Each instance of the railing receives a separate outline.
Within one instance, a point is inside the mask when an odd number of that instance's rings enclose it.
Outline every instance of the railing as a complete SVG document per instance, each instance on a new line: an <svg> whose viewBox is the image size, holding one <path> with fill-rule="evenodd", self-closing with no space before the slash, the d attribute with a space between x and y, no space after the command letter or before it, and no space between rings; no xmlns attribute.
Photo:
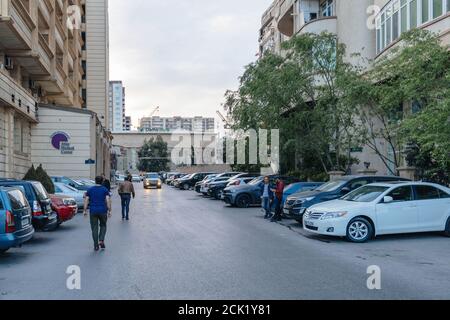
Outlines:
<svg viewBox="0 0 450 320"><path fill-rule="evenodd" d="M51 15L50 10L51 8L48 7L48 5L47 1L39 1L39 5L38 7L42 15L46 21L49 26L50 24Z"/></svg>
<svg viewBox="0 0 450 320"><path fill-rule="evenodd" d="M42 34L39 34L39 47L38 51L40 58L41 62L44 66L49 74L51 73L51 64L52 60L54 57L54 55L48 44L46 40Z"/></svg>

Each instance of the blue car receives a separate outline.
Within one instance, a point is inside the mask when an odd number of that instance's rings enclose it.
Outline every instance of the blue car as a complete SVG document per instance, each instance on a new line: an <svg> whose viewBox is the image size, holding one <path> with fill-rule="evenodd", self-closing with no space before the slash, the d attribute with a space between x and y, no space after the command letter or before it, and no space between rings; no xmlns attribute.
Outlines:
<svg viewBox="0 0 450 320"><path fill-rule="evenodd" d="M293 194L287 198L284 207L283 212L286 217L294 219L301 223L303 219L304 214L308 208L314 205L325 202L338 199L359 188L368 184L377 183L401 181L408 181L410 180L400 178L395 176L345 176L324 184L317 188L311 191L305 191Z"/></svg>
<svg viewBox="0 0 450 320"><path fill-rule="evenodd" d="M0 188L0 254L4 253L11 248L20 246L33 237L34 231L32 224L31 208L22 191L17 188Z"/></svg>
<svg viewBox="0 0 450 320"><path fill-rule="evenodd" d="M282 202L282 207L283 207L288 197L292 196L294 194L301 192L314 190L324 184L325 183L319 182L301 182L299 183L294 183L286 187L284 191Z"/></svg>
<svg viewBox="0 0 450 320"><path fill-rule="evenodd" d="M51 209L51 200L47 192L41 183L36 181L25 181L10 179L0 179L0 187L16 188L22 191L32 209L32 222L35 229L39 229L45 231L52 231L58 227L57 214Z"/></svg>

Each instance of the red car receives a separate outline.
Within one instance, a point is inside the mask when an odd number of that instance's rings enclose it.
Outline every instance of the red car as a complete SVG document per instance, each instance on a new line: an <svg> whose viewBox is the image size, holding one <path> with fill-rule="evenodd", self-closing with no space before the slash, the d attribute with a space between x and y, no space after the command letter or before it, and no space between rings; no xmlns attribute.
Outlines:
<svg viewBox="0 0 450 320"><path fill-rule="evenodd" d="M50 197L52 202L51 208L57 213L58 219L58 225L59 225L72 219L76 215L78 211L78 207L76 202L73 198L62 196L51 195Z"/></svg>

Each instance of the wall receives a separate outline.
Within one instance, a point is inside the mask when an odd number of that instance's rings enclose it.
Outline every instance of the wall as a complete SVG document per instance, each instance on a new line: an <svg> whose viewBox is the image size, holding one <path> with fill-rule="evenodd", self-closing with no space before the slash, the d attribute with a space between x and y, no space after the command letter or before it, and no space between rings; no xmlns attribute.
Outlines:
<svg viewBox="0 0 450 320"><path fill-rule="evenodd" d="M51 175L62 175L77 178L93 178L95 175L95 165L86 165L85 160L92 159L92 149L95 155L95 129L95 117L91 112L83 110L70 108L44 107L40 107L39 112L39 124L33 127L31 140L32 142L32 162L36 165L42 164L45 170ZM75 148L72 155L62 155L60 150L55 149L51 143L51 136L57 132L64 132L68 134L71 146Z"/></svg>

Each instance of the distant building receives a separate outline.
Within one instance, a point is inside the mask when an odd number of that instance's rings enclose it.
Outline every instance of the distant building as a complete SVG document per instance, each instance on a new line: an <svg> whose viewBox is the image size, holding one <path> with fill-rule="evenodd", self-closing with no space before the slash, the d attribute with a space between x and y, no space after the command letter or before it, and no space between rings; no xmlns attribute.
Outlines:
<svg viewBox="0 0 450 320"><path fill-rule="evenodd" d="M109 104L108 111L109 127L110 131L114 132L131 131L131 117L126 116L126 91L123 85L122 81L110 81L109 86Z"/></svg>
<svg viewBox="0 0 450 320"><path fill-rule="evenodd" d="M147 117L140 119L139 124L139 130L142 132L172 132L178 130L184 130L194 132L215 132L215 118L193 117L156 117Z"/></svg>
<svg viewBox="0 0 450 320"><path fill-rule="evenodd" d="M131 132L132 121L130 116L126 116L125 119L123 131L129 132L130 130Z"/></svg>

